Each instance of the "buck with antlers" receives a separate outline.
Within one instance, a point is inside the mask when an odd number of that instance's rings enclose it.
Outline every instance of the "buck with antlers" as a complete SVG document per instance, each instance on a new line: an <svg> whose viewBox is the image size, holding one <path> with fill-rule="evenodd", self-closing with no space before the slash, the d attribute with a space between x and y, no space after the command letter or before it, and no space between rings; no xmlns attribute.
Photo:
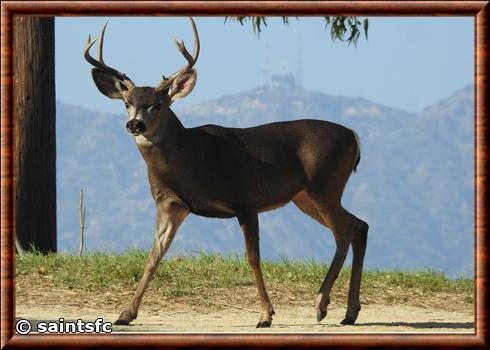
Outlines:
<svg viewBox="0 0 490 350"><path fill-rule="evenodd" d="M194 88L196 81L195 64L199 54L199 38L195 24L191 17L195 43L193 56L189 54L183 42L174 42L187 61L187 66L162 81L157 87L138 87L124 74L106 65L103 60L102 53L105 25L100 34L97 60L90 56L90 49L97 39L91 42L90 35L83 56L93 66L92 77L97 87L105 96L124 101L129 118L125 127L135 138L136 144L148 167L148 178L157 212L154 240L142 278L127 309L122 312L115 324L126 325L135 319L144 293L161 259L169 248L178 228L190 213L208 217L227 218L236 217L244 236L247 259L255 275L260 301L260 315L257 327L270 327L274 310L265 287L260 265L258 213L281 207L291 201L303 212L332 231L336 242L336 252L315 302L318 322L326 316L330 291L344 262L349 246L354 250L347 310L343 324L354 324L360 309L359 291L367 239L368 225L343 208L340 202L344 188L360 159L359 140L355 132L335 123L317 120L302 120L274 123L248 128L229 128L213 125L206 125L194 128L185 128L170 108L173 102L188 95Z"/></svg>

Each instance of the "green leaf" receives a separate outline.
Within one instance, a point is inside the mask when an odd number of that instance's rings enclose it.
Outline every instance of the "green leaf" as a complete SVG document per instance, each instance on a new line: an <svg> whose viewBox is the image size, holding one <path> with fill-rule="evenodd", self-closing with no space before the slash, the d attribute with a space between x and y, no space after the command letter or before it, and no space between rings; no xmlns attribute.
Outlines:
<svg viewBox="0 0 490 350"><path fill-rule="evenodd" d="M330 27L330 36L333 41L339 40L347 43L356 45L361 31L360 27L363 27L365 37L368 38L368 19L366 18L361 22L357 17L351 16L324 16L326 30ZM242 25L246 22L251 21L253 31L259 38L264 26L267 27L267 18L262 16L235 16L231 17L225 17L225 24L229 18L238 22ZM281 16L284 25L289 25L289 16ZM294 18L298 19L300 18L296 17Z"/></svg>
<svg viewBox="0 0 490 350"><path fill-rule="evenodd" d="M363 22L364 32L366 40L368 40L368 27L369 25L368 18L365 18Z"/></svg>

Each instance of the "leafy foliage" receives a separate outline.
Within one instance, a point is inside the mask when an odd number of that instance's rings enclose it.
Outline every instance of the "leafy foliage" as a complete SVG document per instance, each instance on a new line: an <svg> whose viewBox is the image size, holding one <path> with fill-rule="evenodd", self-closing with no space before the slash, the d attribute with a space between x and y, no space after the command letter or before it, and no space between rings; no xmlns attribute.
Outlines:
<svg viewBox="0 0 490 350"><path fill-rule="evenodd" d="M330 28L330 34L333 41L338 40L356 45L360 35L361 31L364 31L365 38L368 39L368 19L364 18L361 22L357 17L351 16L325 16L325 29ZM258 37L264 27L267 27L267 17L259 16L236 16L234 17L225 17L225 24L228 19L237 21L242 25L247 22L251 22L253 31ZM289 25L289 17L285 16L281 16L284 25ZM298 20L300 18L294 17Z"/></svg>

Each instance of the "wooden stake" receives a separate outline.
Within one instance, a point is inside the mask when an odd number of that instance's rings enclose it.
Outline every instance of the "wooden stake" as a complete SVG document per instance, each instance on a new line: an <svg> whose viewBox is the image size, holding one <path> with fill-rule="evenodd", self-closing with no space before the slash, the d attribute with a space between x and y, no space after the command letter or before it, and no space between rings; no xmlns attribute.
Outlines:
<svg viewBox="0 0 490 350"><path fill-rule="evenodd" d="M81 189L80 192L80 201L79 205L80 221L80 240L79 255L81 256L83 251L84 239L85 216L86 211L86 207L83 207L83 189Z"/></svg>

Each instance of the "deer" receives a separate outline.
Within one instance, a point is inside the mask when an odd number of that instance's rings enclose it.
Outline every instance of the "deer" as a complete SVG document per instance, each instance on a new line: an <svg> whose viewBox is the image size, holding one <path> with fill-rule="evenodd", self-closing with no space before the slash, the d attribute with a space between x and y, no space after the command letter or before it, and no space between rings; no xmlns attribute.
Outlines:
<svg viewBox="0 0 490 350"><path fill-rule="evenodd" d="M168 77L163 76L157 87L137 86L124 74L105 64L103 57L103 41L107 23L102 28L98 39L88 38L83 57L92 67L91 74L96 87L105 96L123 101L128 115L126 129L133 136L137 147L147 166L148 180L157 211L153 242L142 277L128 306L115 321L115 325L127 325L137 318L139 307L145 292L162 258L166 254L179 227L189 214L217 218L236 218L244 237L246 257L255 277L260 305L258 328L271 327L274 309L267 292L261 268L258 213L279 208L292 201L302 212L331 231L335 239L336 251L314 303L318 323L326 317L332 287L344 263L349 247L352 246L352 265L346 314L341 324L354 325L360 310L360 287L369 225L342 207L341 198L350 174L356 171L361 158L359 137L355 131L333 122L310 119L278 122L246 128L232 128L209 124L187 129L170 108L174 101L187 97L195 87L197 76L195 65L199 56L200 42L195 22L190 18L194 39L194 52L190 54L182 41L174 39L175 45L187 62L185 66ZM90 56L90 48L98 40L98 58Z"/></svg>

